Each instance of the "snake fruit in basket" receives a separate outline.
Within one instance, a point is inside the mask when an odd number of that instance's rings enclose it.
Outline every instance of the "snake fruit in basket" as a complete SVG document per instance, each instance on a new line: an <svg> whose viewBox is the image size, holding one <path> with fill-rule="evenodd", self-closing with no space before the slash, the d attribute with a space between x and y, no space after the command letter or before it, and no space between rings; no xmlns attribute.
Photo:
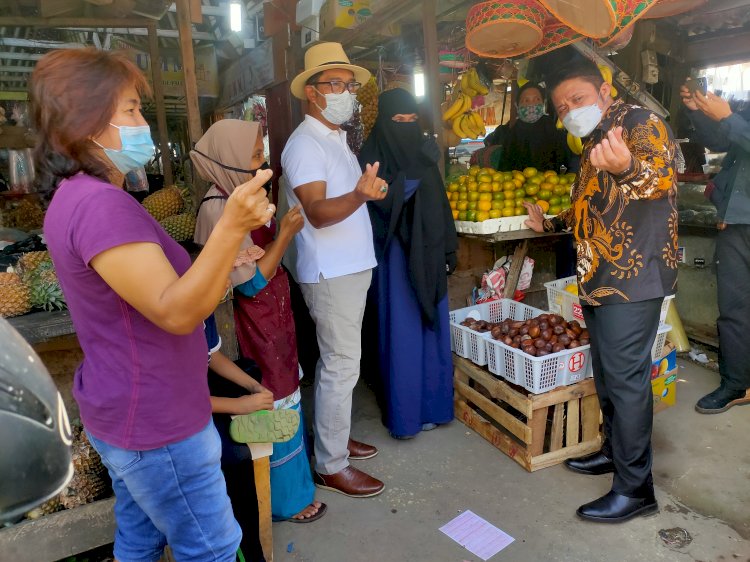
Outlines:
<svg viewBox="0 0 750 562"><path fill-rule="evenodd" d="M480 332L490 332L492 338L531 356L540 357L590 344L589 332L576 321L567 322L562 316L546 313L534 318L523 321L508 319L495 323L469 318L460 323L472 330Z"/></svg>

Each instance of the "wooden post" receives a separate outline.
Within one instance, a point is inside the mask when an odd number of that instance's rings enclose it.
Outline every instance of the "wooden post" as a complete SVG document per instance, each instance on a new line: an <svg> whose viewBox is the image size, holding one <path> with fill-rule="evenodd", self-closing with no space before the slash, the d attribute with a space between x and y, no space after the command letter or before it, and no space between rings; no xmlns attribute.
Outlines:
<svg viewBox="0 0 750 562"><path fill-rule="evenodd" d="M445 175L445 145L444 135L439 134L442 129L441 116L441 102L442 102L438 54L437 24L436 15L436 0L423 0L422 4L423 8L422 13L425 59L425 94L427 98L430 116L430 128L434 133L438 133L437 141L440 147L441 159L439 163L441 174Z"/></svg>
<svg viewBox="0 0 750 562"><path fill-rule="evenodd" d="M195 61L192 38L192 28L190 4L190 0L176 0L176 6L180 48L183 68L186 99L186 104L190 142L194 145L202 135L201 119L198 101L198 94L195 67Z"/></svg>
<svg viewBox="0 0 750 562"><path fill-rule="evenodd" d="M257 493L259 514L259 528L260 540L264 556L267 562L273 562L273 547L272 524L270 480L270 457L266 456L253 461L256 492Z"/></svg>
<svg viewBox="0 0 750 562"><path fill-rule="evenodd" d="M149 54L150 54L153 86L153 92L156 108L159 142L164 180L165 187L174 183L171 165L171 152L169 148L169 139L164 101L164 93L161 69L161 63L156 25L154 24L148 27Z"/></svg>

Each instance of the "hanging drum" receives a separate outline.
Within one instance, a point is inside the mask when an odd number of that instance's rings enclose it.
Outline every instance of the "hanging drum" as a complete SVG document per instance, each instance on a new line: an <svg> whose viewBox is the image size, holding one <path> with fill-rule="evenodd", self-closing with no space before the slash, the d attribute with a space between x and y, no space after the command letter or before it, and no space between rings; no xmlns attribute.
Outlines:
<svg viewBox="0 0 750 562"><path fill-rule="evenodd" d="M541 43L525 55L529 58L531 58L545 54L583 39L584 36L576 32L553 17L549 16L547 22L543 30L544 36Z"/></svg>
<svg viewBox="0 0 750 562"><path fill-rule="evenodd" d="M659 4L658 0L622 0L617 3L617 16L615 29L610 35L594 42L597 46L614 48L619 45L625 46L632 38L633 26L638 19L648 17L651 13Z"/></svg>
<svg viewBox="0 0 750 562"><path fill-rule="evenodd" d="M593 38L605 38L614 32L617 21L618 4L622 3L615 0L539 0L543 5L561 22L582 35Z"/></svg>
<svg viewBox="0 0 750 562"><path fill-rule="evenodd" d="M707 0L659 0L644 18L661 18L675 15L690 11L706 3Z"/></svg>
<svg viewBox="0 0 750 562"><path fill-rule="evenodd" d="M539 44L543 37L543 30L546 13L536 0L520 0L515 2L488 1L479 3L472 7L467 15L466 26L466 47L479 56L493 58L506 58L516 56L527 52Z"/></svg>

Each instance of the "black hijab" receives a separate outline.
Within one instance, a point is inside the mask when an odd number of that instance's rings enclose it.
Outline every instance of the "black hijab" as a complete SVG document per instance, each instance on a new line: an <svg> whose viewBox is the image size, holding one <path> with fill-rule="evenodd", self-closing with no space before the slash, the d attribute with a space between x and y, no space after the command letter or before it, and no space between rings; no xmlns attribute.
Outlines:
<svg viewBox="0 0 750 562"><path fill-rule="evenodd" d="M389 244L396 236L400 241L407 256L410 280L425 319L432 324L437 319L436 306L447 293L446 264L451 271L455 267L457 240L453 218L437 163L439 152L433 140L424 136L418 123L401 123L392 121L394 115L419 113L416 99L406 90L398 88L382 93L378 101L378 117L370 135L362 147L359 158L362 168L368 163L380 162L379 176L389 183L388 195L381 201L368 203L378 263L382 263ZM405 198L405 183L407 179L421 182L411 198Z"/></svg>

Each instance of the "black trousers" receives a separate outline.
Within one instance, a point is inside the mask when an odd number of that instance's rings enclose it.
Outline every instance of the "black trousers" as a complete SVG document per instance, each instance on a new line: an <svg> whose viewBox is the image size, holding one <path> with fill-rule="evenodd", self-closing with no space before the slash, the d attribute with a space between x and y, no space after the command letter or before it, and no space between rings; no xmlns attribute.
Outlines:
<svg viewBox="0 0 750 562"><path fill-rule="evenodd" d="M591 350L594 379L604 420L604 439L603 452L614 460L615 468L612 490L627 497L643 497L653 490L651 437L653 424L653 401L650 381L652 359L650 353L657 332L662 298L642 302L583 307L583 315L591 337Z"/></svg>
<svg viewBox="0 0 750 562"><path fill-rule="evenodd" d="M719 367L723 385L734 390L750 389L750 364L748 338L750 331L750 225L728 225L725 229L718 232L716 243L716 256L719 316L717 323L719 335Z"/></svg>

